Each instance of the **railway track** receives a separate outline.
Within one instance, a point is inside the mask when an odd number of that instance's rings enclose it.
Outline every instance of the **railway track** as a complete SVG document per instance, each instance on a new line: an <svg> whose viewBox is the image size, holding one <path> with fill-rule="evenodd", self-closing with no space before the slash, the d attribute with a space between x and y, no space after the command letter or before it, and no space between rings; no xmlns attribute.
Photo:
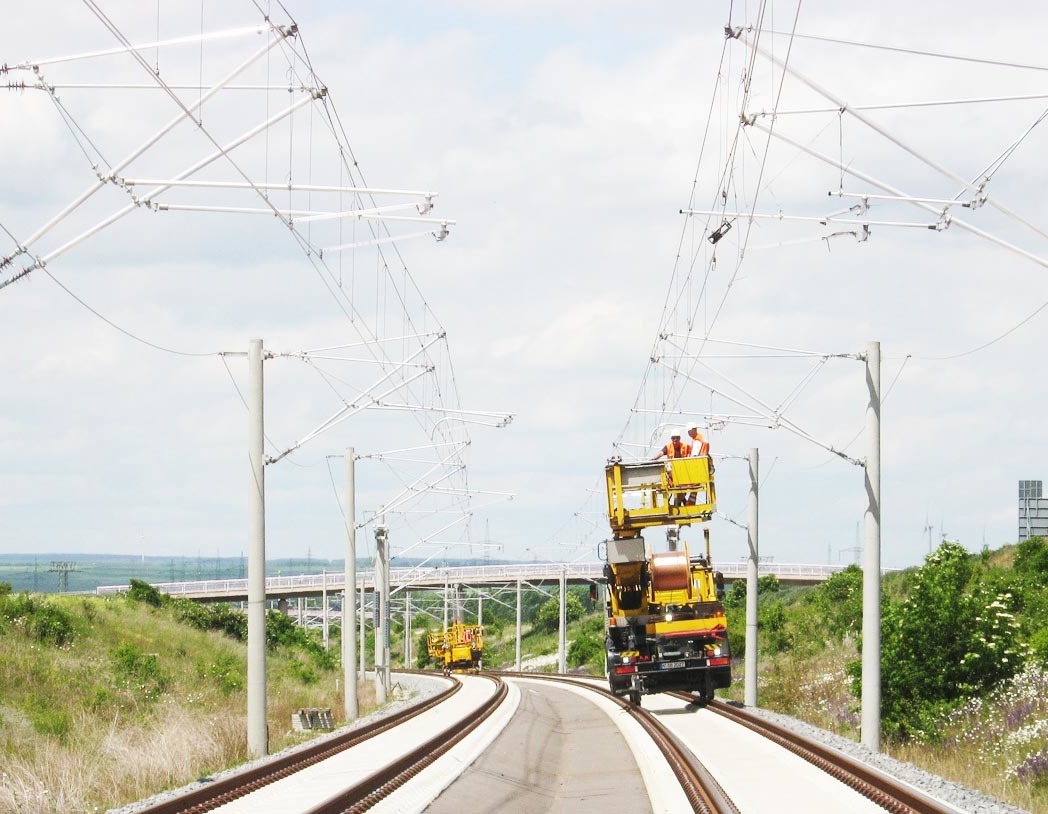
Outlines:
<svg viewBox="0 0 1048 814"><path fill-rule="evenodd" d="M174 797L150 804L136 810L144 814L202 814L220 809L265 787L277 783L363 743L383 733L388 732L449 700L461 690L461 683L449 681L447 689L415 705L320 743L306 746L286 755L277 757ZM397 773L391 774L387 770L377 774L373 783L357 784L340 797L344 800L349 798L351 791L359 798L351 801L350 805L360 803L371 793L379 794L386 784L396 779ZM468 724L459 720L450 730L466 730ZM446 732L446 737L453 737L455 732ZM490 679L497 684L503 684L497 679ZM321 810L345 810L333 808Z"/></svg>
<svg viewBox="0 0 1048 814"><path fill-rule="evenodd" d="M757 733L819 768L865 797L893 814L956 814L956 809L926 795L913 787L824 745L806 738L744 709L732 705L718 699L707 705L707 709L752 731ZM675 698L692 701L693 697L685 693L669 693Z"/></svg>
<svg viewBox="0 0 1048 814"><path fill-rule="evenodd" d="M376 807L377 811L399 810L405 796L432 801L449 781L448 770L437 767L427 775L443 775L443 784L420 793L411 791L427 783L416 779L503 707L498 720L508 720L517 704L506 702L510 683L543 682L599 697L601 707L623 713L650 738L676 780L691 811L706 814L732 814L760 810L716 760L706 760L697 744L717 739L710 725L720 719L724 739L739 726L795 756L829 777L861 796L865 806L898 814L957 814L957 810L879 771L749 712L718 700L700 708L687 692L648 697L662 708L646 709L611 694L600 680L550 674L500 673L449 681L449 686L426 700L377 721L273 759L179 795L135 808L136 814L188 814L275 811L309 814L355 814ZM775 783L756 765L749 770L749 784ZM335 784L325 788L317 779L303 780L309 773L333 775ZM472 700L451 702L468 683ZM699 737L688 733L687 726L702 725ZM473 760L459 758L456 773ZM410 733L396 728L414 720ZM429 723L424 727L417 722L428 713ZM674 784L663 767L664 784ZM752 746L742 747L747 757L754 754ZM436 681L445 681L431 672L423 674ZM770 759L777 765L787 761L786 757ZM428 803L415 804L411 810L422 810ZM796 791L784 788L782 795L796 795ZM391 801L389 797L402 789L404 793ZM673 811L683 810L683 803L671 806ZM353 763L353 772L346 772L346 762ZM489 731L506 725L495 723ZM312 796L301 793L308 786Z"/></svg>
<svg viewBox="0 0 1048 814"><path fill-rule="evenodd" d="M671 692L664 695L683 701L697 709L701 707L772 742L809 763L882 809L893 814L958 814L958 809L923 793L910 785L818 742L803 737L758 715L720 700L707 704L699 704L695 696L684 692ZM677 776L697 811L739 811L719 783L680 738L660 723L657 716L612 694L591 680L552 675L503 673L515 677L545 680L582 686L611 697L621 707L627 709L657 743L676 773L678 765L688 768ZM713 789L707 798L705 788Z"/></svg>
<svg viewBox="0 0 1048 814"><path fill-rule="evenodd" d="M629 714L652 740L665 758L695 814L739 814L739 810L717 781L686 746L665 726L653 715L636 705L630 703L591 681L550 674L528 673L500 673L506 676L528 680L547 681L558 684L569 684L594 693L610 701Z"/></svg>
<svg viewBox="0 0 1048 814"><path fill-rule="evenodd" d="M402 756L365 780L331 798L320 805L311 808L304 814L359 814L367 810L412 779L449 751L490 717L506 698L508 689L504 681L498 677L483 676L496 684L496 692L479 707L423 743L413 748Z"/></svg>

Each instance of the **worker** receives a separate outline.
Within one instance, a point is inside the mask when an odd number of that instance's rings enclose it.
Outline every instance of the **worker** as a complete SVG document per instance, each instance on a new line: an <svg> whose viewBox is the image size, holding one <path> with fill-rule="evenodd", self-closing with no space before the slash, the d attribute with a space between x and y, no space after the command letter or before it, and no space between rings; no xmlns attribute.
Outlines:
<svg viewBox="0 0 1048 814"><path fill-rule="evenodd" d="M694 423L690 423L687 427L687 432L692 442L691 447L691 456L709 456L709 444L699 430L698 425Z"/></svg>
<svg viewBox="0 0 1048 814"><path fill-rule="evenodd" d="M696 423L692 422L687 425L686 431L692 442L691 447L691 457L709 457L709 444L704 437ZM685 499L685 505L696 505L698 494L697 490L686 494ZM710 472L714 471L710 460Z"/></svg>
<svg viewBox="0 0 1048 814"><path fill-rule="evenodd" d="M681 431L676 428L672 431L670 443L662 447L658 454L655 455L652 460L657 460L665 456L669 459L689 457L693 454L691 445L681 441Z"/></svg>
<svg viewBox="0 0 1048 814"><path fill-rule="evenodd" d="M670 460L690 457L692 453L691 445L681 441L681 430L675 427L671 433L670 443L662 447L659 452L652 460L657 460L664 457ZM676 506L684 505L686 498L684 494L677 492L671 498L671 502ZM667 481L669 486L673 487L673 475L667 463Z"/></svg>

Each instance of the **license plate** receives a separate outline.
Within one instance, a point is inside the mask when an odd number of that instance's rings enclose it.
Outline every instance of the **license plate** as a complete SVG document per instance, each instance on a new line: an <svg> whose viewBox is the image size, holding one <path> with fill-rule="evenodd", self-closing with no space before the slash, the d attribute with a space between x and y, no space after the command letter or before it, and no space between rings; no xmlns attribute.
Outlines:
<svg viewBox="0 0 1048 814"><path fill-rule="evenodd" d="M672 662L662 662L660 665L660 669L664 670L675 669L682 669L686 666L684 661L674 661Z"/></svg>

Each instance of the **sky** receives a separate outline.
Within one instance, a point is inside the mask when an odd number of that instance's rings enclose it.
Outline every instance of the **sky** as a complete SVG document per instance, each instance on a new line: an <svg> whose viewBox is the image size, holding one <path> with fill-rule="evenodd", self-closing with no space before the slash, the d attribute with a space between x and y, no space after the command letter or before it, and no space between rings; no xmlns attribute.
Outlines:
<svg viewBox="0 0 1048 814"><path fill-rule="evenodd" d="M340 559L345 553L346 449L353 448L356 520L366 550L376 509L387 504L393 552L408 557L592 560L607 531L602 473L607 457L648 458L687 419L704 425L715 457L720 515L710 524L714 560L746 556L747 453L760 454L760 555L780 563L853 563L863 536L866 387L862 355L873 340L881 344L882 564L915 566L943 536L976 551L1016 542L1018 480L1047 478L1042 361L1048 293L1044 167L1043 10L1038 4L914 4L607 2L253 3L21 3L0 33L0 61L15 87L0 97L0 256L12 259L0 272L0 550L4 553L109 553L237 557L247 549L247 345L258 338L277 356L265 363L266 479L267 556ZM268 41L265 35L196 36L257 26L264 16L299 25L293 46L273 48L202 106L199 128L182 122L137 156L155 133ZM273 185L267 195L175 186L124 212L150 179L173 179L222 145L232 154L188 175L199 180ZM372 194L365 203L279 187L297 183L438 192L432 212L419 212L420 196ZM425 221L317 220L301 212L392 204ZM355 411L325 432L313 432L364 394L387 408ZM140 63L124 53L61 61L54 58L118 48L121 38L139 46ZM298 101L304 106L234 149L229 144ZM141 185L95 184L110 166L135 155L117 175ZM94 185L100 188L66 216L54 218ZM706 237L726 220L732 228L714 245Z"/></svg>

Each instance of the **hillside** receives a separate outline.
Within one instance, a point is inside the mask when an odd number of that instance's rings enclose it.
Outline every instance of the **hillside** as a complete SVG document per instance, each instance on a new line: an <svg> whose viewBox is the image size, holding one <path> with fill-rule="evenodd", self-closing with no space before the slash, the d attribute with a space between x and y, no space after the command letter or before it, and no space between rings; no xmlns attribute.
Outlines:
<svg viewBox="0 0 1048 814"><path fill-rule="evenodd" d="M167 601L158 606L148 591L136 598L54 597L24 594L0 594L0 763L0 810L35 814L96 811L138 800L165 788L178 787L201 776L246 760L246 647L236 636L210 627L226 625L234 634L238 616L217 610L193 617L194 608ZM335 661L321 649L278 622L271 631L267 667L270 750L275 751L304 739L291 730L291 713L302 707L342 707Z"/></svg>
<svg viewBox="0 0 1048 814"><path fill-rule="evenodd" d="M882 750L890 755L1033 812L1048 810L1048 543L1036 537L1017 546L973 556L955 543L943 543L921 567L889 576L884 580L882 603ZM782 588L773 577L760 578L760 624L759 705L856 740L859 736L862 573L856 566L813 588ZM742 701L745 587L737 582L727 599L736 678L729 697Z"/></svg>
<svg viewBox="0 0 1048 814"><path fill-rule="evenodd" d="M27 812L92 811L133 801L243 761L246 757L244 618L237 610L161 597L147 585L135 585L130 596L107 598L0 593L0 809ZM884 584L882 647L883 748L886 753L1031 811L1048 811L1048 546L1037 538L1019 546L973 556L956 544L944 543L921 567L887 577ZM759 704L858 741L861 571L852 568L813 588L784 588L771 576L760 580ZM338 719L341 708L336 631L329 651L324 651L315 632L302 632L286 617L271 612L267 623L270 748L273 752L307 737L291 731L290 714L301 707L331 707ZM583 588L570 588L567 609L570 670L602 673L604 614L590 602ZM558 600L539 591L525 594L523 658L540 669L556 669ZM486 667L511 668L515 657L514 607L485 604ZM726 598L736 681L727 696L741 701L745 647L744 584L735 583ZM427 666L424 637L440 615L437 606L419 609L412 625L417 667ZM404 642L400 619L392 624L394 664L401 663ZM363 682L361 706L369 709L371 685Z"/></svg>

